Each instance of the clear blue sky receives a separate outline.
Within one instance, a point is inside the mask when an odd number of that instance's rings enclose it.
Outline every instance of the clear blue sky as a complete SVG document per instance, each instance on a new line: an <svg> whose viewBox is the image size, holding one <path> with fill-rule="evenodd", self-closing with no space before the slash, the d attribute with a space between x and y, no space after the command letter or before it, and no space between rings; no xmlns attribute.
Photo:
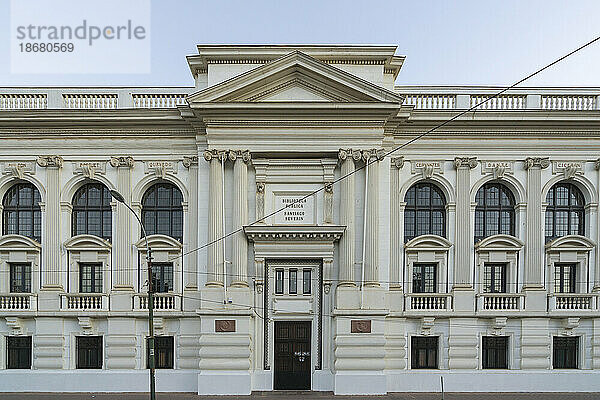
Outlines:
<svg viewBox="0 0 600 400"><path fill-rule="evenodd" d="M583 43L600 34L600 1L509 0L495 1L478 0L472 1L379 1L249 0L242 1L152 0L152 58L151 73L130 75L118 74L50 74L16 75L10 73L9 52L9 0L0 1L0 86L37 85L193 85L184 55L196 53L195 44L286 44L291 43L314 44L385 44L398 46L397 54L407 55L407 59L398 79L397 84L487 84L502 85L509 84ZM565 86L600 86L600 42L531 81L526 85Z"/></svg>

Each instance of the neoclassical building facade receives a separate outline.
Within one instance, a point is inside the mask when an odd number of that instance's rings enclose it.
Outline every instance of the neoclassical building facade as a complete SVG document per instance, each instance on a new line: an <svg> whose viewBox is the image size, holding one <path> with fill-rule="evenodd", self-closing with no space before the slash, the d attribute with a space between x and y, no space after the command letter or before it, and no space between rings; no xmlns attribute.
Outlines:
<svg viewBox="0 0 600 400"><path fill-rule="evenodd" d="M388 46L198 46L198 54L186 57L196 84L187 88L0 88L0 391L127 392L148 391L148 282L154 286L157 390L218 395L289 389L361 394L439 390L442 376L447 391L599 391L600 387L600 270L598 197L600 193L600 90L589 88L516 88L394 152L389 152L499 91L493 87L423 87L394 85L405 59ZM136 215L111 197L110 190L118 191ZM146 238L152 251L152 277L148 274Z"/></svg>

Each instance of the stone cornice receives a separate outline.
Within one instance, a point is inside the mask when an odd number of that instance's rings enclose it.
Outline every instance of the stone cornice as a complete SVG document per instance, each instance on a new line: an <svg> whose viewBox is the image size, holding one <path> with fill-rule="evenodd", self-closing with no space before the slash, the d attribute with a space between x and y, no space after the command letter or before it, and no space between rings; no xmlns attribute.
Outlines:
<svg viewBox="0 0 600 400"><path fill-rule="evenodd" d="M291 226L258 226L248 226L244 227L244 231L249 240L255 242L290 241L316 241L333 242L340 239L345 230L345 226Z"/></svg>

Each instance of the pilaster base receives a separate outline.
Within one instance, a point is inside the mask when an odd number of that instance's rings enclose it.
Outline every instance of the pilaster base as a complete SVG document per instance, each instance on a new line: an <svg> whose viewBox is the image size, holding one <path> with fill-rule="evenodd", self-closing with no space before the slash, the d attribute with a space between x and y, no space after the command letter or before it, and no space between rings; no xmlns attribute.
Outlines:
<svg viewBox="0 0 600 400"><path fill-rule="evenodd" d="M475 292L473 288L467 287L454 287L452 293L453 291L453 308L455 312L475 312Z"/></svg>
<svg viewBox="0 0 600 400"><path fill-rule="evenodd" d="M110 304L111 310L116 311L130 311L132 308L133 295L133 291L114 291L110 293Z"/></svg>
<svg viewBox="0 0 600 400"><path fill-rule="evenodd" d="M59 291L49 290L42 289L37 295L38 305L38 311L53 311L60 310L61 306L61 300Z"/></svg>
<svg viewBox="0 0 600 400"><path fill-rule="evenodd" d="M204 287L200 293L201 298L200 305L199 309L223 309L225 304L224 289L221 287Z"/></svg>
<svg viewBox="0 0 600 400"><path fill-rule="evenodd" d="M183 293L184 297L183 302L184 311L194 311L200 308L201 304L200 300L201 296L197 289L188 289L186 288Z"/></svg>
<svg viewBox="0 0 600 400"><path fill-rule="evenodd" d="M543 287L532 287L530 288L524 288L523 291L526 295L525 300L525 310L530 311L547 312L547 293Z"/></svg>
<svg viewBox="0 0 600 400"><path fill-rule="evenodd" d="M386 300L387 308L392 312L404 312L404 293L402 288L391 288L386 294Z"/></svg>
<svg viewBox="0 0 600 400"><path fill-rule="evenodd" d="M384 288L377 286L373 287L363 287L362 300L362 309L383 309L384 305L386 304L385 301L386 292Z"/></svg>
<svg viewBox="0 0 600 400"><path fill-rule="evenodd" d="M360 296L359 289L355 286L342 286L336 288L336 308L341 310L345 310L360 309Z"/></svg>

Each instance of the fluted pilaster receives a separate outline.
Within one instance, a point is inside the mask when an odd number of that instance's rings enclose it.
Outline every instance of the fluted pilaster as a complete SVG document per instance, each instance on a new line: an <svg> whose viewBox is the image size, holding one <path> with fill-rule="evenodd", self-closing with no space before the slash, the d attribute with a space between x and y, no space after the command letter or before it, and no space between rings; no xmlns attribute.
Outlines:
<svg viewBox="0 0 600 400"><path fill-rule="evenodd" d="M204 159L210 163L209 188L209 204L208 227L208 238L210 245L208 246L207 273L207 281L206 286L223 286L224 282L224 261L223 248L224 244L222 240L218 240L223 236L223 178L222 163L226 154L224 151L208 150L204 152Z"/></svg>
<svg viewBox="0 0 600 400"><path fill-rule="evenodd" d="M116 205L115 220L117 225L115 231L115 238L113 247L116 263L113 267L114 275L114 288L117 290L133 290L134 284L134 271L131 251L133 242L131 229L133 221L131 213L124 204L119 203ZM125 157L111 157L110 165L117 169L117 190L124 198L127 203L131 204L131 169L135 163L131 156Z"/></svg>
<svg viewBox="0 0 600 400"><path fill-rule="evenodd" d="M378 274L379 254L378 248L379 242L378 228L379 220L379 162L383 157L384 151L374 149L363 152L363 157L366 163L373 162L367 166L367 198L365 199L367 203L365 219L366 218L365 240L364 271L365 286L379 286L379 272Z"/></svg>
<svg viewBox="0 0 600 400"><path fill-rule="evenodd" d="M404 157L398 157L391 160L391 193L390 200L391 200L390 209L390 287L401 288L400 281L400 272L402 264L401 249L400 243L402 243L400 238L401 234L400 203L399 194L400 185L399 178L399 172L404 166Z"/></svg>
<svg viewBox="0 0 600 400"><path fill-rule="evenodd" d="M248 190L247 186L248 180L247 165L251 157L249 151L229 151L229 159L234 161L234 182L233 215L233 231L238 230L248 223L248 200L247 196ZM248 247L247 240L243 231L239 231L233 235L232 258L232 275L233 273L232 286L247 287L247 251Z"/></svg>
<svg viewBox="0 0 600 400"><path fill-rule="evenodd" d="M471 261L470 248L472 244L472 237L470 219L470 170L477 165L477 159L474 157L457 157L454 161L454 166L456 169L457 179L456 220L461 222L456 224L455 239L454 287L471 288L473 283L471 281Z"/></svg>
<svg viewBox="0 0 600 400"><path fill-rule="evenodd" d="M45 211L44 231L42 247L45 250L41 253L43 258L42 265L42 289L51 290L59 290L64 289L62 280L61 267L61 255L60 250L61 246L60 211L60 170L63 165L63 159L59 156L40 156L37 161L38 165L46 168L46 173L47 185Z"/></svg>
<svg viewBox="0 0 600 400"><path fill-rule="evenodd" d="M524 289L532 288L538 289L543 287L544 244L544 222L542 218L542 185L541 180L542 170L548 167L550 163L548 158L541 158L527 158L525 161L525 167L527 170L527 189L528 199L526 211L526 216L527 224L526 228L525 261Z"/></svg>
<svg viewBox="0 0 600 400"><path fill-rule="evenodd" d="M355 260L355 214L354 203L356 194L355 191L355 178L353 174L340 181L340 224L346 226L346 230L341 238L339 243L340 255L339 286L355 286L354 268ZM360 151L354 151L351 149L340 149L338 155L341 165L341 176L345 176L355 171L355 157L360 160L361 156Z"/></svg>
<svg viewBox="0 0 600 400"><path fill-rule="evenodd" d="M189 169L189 217L186 223L186 240L189 250L194 249L198 247L198 211L199 207L198 200L198 156L183 157L183 166ZM186 265L187 272L184 275L185 288L193 290L197 289L197 253L194 252L187 255L184 265Z"/></svg>

